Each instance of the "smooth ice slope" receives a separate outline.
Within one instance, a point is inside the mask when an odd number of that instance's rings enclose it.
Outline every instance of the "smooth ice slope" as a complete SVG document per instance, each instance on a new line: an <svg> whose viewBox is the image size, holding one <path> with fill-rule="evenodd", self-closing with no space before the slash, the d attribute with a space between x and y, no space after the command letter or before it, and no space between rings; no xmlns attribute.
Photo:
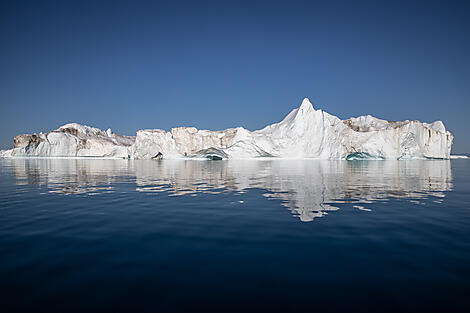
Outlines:
<svg viewBox="0 0 470 313"><path fill-rule="evenodd" d="M122 136L94 128L77 124L67 124L54 131L44 134L22 135L15 137L15 149L1 152L0 156L84 156L130 158L138 159L165 158L171 159L189 157L195 158L208 157L212 159L238 159L264 157L291 158L348 159L400 159L423 158L449 158L453 139L453 135L445 129L444 125L440 120L430 124L414 121L405 121L395 122L379 119L369 115L342 120L319 109L315 109L306 97L299 108L293 110L280 122L252 132L241 127L219 131L199 130L193 127L182 127L174 128L169 132L157 129L139 130L136 137Z"/></svg>

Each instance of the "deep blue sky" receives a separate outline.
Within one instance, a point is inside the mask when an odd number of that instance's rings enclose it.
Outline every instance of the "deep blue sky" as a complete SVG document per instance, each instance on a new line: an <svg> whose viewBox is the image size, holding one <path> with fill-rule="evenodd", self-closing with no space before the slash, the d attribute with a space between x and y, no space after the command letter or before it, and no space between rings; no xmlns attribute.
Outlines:
<svg viewBox="0 0 470 313"><path fill-rule="evenodd" d="M144 128L168 129L175 126L192 126L209 129L221 129L241 125L252 130L280 120L306 96L317 106L342 118L367 114L391 120L418 119L425 121L443 120L446 126L456 136L453 153L470 153L469 119L470 107L470 1L319 1L214 2L192 1L145 2L131 1L4 1L0 1L0 148L11 148L13 136L17 134L52 130L67 122L77 122L105 129L109 127L120 134L135 134L136 130Z"/></svg>

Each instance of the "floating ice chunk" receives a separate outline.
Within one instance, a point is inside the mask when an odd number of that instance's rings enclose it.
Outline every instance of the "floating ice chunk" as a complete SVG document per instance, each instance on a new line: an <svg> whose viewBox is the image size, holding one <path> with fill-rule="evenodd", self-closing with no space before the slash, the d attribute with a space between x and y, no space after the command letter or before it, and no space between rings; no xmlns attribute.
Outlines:
<svg viewBox="0 0 470 313"><path fill-rule="evenodd" d="M142 159L169 159L190 157L214 159L291 158L344 159L348 160L381 159L450 158L453 136L440 120L430 124L409 120L394 122L381 119L368 115L343 120L320 109L315 109L307 97L299 107L291 111L281 122L269 125L260 130L250 131L240 127L218 131L200 130L194 127L176 127L169 132L159 129L139 130L136 137L130 136L122 136L112 133L111 128L106 131L91 127L74 123L67 124L49 133L16 136L14 140L14 149L0 153L2 157L27 156L81 156L112 157Z"/></svg>

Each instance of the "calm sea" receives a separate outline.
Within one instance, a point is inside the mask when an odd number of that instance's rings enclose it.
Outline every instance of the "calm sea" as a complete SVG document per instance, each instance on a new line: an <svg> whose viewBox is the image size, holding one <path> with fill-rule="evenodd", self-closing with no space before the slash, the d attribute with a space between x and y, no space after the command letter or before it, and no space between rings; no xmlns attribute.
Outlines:
<svg viewBox="0 0 470 313"><path fill-rule="evenodd" d="M209 311L270 312L328 311L421 312L470 312L470 161L327 161L305 160L211 161L153 161L74 159L2 159L0 163L0 312L205 312Z"/></svg>

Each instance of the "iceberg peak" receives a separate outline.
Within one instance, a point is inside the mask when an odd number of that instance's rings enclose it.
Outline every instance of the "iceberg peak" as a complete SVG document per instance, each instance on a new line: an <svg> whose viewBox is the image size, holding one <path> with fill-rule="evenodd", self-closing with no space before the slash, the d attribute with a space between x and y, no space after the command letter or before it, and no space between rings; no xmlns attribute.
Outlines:
<svg viewBox="0 0 470 313"><path fill-rule="evenodd" d="M308 98L306 96L303 100L299 109L301 110L305 110L314 109L312 104Z"/></svg>

